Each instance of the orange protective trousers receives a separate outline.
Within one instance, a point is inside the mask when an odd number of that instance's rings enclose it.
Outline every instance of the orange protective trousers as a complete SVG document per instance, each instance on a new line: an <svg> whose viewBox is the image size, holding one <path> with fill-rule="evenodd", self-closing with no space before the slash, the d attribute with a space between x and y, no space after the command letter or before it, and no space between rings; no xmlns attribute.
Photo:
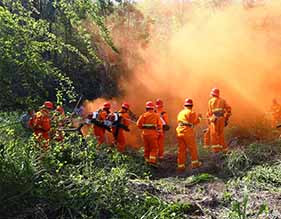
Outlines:
<svg viewBox="0 0 281 219"><path fill-rule="evenodd" d="M227 145L225 144L224 133L225 121L225 117L217 117L215 121L210 123L210 142L213 152L218 152L227 150Z"/></svg>
<svg viewBox="0 0 281 219"><path fill-rule="evenodd" d="M101 127L95 125L94 128L94 134L96 137L99 144L103 144L105 141L105 129Z"/></svg>
<svg viewBox="0 0 281 219"><path fill-rule="evenodd" d="M156 135L143 135L144 147L144 157L146 161L150 163L155 164L157 163L158 143L158 136Z"/></svg>
<svg viewBox="0 0 281 219"><path fill-rule="evenodd" d="M125 139L125 135L123 129L119 128L118 133L114 140L115 142L113 143L117 144L117 150L122 153L125 151L125 146L126 142ZM116 128L114 128L116 127L112 128L112 133L115 133L116 132Z"/></svg>
<svg viewBox="0 0 281 219"><path fill-rule="evenodd" d="M190 135L184 134L186 135L179 135L177 136L178 144L178 157L177 161L179 169L180 168L185 168L185 165L187 157L187 149L188 149L190 154L192 163L194 162L198 163L198 155L197 146L195 141L195 137L194 135Z"/></svg>

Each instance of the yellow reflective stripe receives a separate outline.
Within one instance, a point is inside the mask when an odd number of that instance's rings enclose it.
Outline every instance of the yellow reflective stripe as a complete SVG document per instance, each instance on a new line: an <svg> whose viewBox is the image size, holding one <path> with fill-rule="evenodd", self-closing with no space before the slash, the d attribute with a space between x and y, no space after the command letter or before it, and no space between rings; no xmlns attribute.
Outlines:
<svg viewBox="0 0 281 219"><path fill-rule="evenodd" d="M212 145L212 148L215 149L220 149L224 147L221 145Z"/></svg>
<svg viewBox="0 0 281 219"><path fill-rule="evenodd" d="M187 126L194 127L194 125L193 124L186 121L181 121L177 124L180 126Z"/></svg>
<svg viewBox="0 0 281 219"><path fill-rule="evenodd" d="M154 124L144 124L141 126L146 127L156 127L156 125Z"/></svg>
<svg viewBox="0 0 281 219"><path fill-rule="evenodd" d="M221 108L216 108L211 111L214 112L223 111L225 109Z"/></svg>
<svg viewBox="0 0 281 219"><path fill-rule="evenodd" d="M178 168L184 168L185 166L185 164L178 164Z"/></svg>
<svg viewBox="0 0 281 219"><path fill-rule="evenodd" d="M190 163L195 164L199 163L199 161L197 160L195 160Z"/></svg>
<svg viewBox="0 0 281 219"><path fill-rule="evenodd" d="M149 159L152 160L156 160L156 156L150 156Z"/></svg>

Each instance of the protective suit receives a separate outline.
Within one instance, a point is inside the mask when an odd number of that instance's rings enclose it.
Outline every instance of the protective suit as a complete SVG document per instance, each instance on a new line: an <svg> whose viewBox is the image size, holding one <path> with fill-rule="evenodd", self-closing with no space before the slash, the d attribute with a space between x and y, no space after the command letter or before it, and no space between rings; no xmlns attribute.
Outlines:
<svg viewBox="0 0 281 219"><path fill-rule="evenodd" d="M146 104L146 112L140 116L140 117L137 122L137 126L141 129L143 130L142 135L144 143L144 157L146 161L150 164L154 165L157 164L158 148L158 138L159 132L162 128L162 122L161 122L159 114L155 113L154 110L154 104L150 101L149 100Z"/></svg>
<svg viewBox="0 0 281 219"><path fill-rule="evenodd" d="M225 142L224 135L224 130L225 126L227 126L229 118L231 115L231 108L224 99L220 98L219 95L219 90L215 87L211 92L212 97L209 99L208 106L208 112L207 114L209 122L210 136L210 142L211 148L213 152L218 152L222 151L226 152L228 148Z"/></svg>
<svg viewBox="0 0 281 219"><path fill-rule="evenodd" d="M96 137L99 144L103 144L105 141L105 137L106 127L104 123L107 117L110 113L111 104L107 102L103 104L103 109L99 110L98 111L93 113L92 120L94 124L94 134Z"/></svg>
<svg viewBox="0 0 281 219"><path fill-rule="evenodd" d="M201 166L201 162L199 162L198 155L197 145L196 143L194 127L200 122L200 116L192 110L193 105L193 101L190 99L186 99L184 104L185 108L178 114L177 119L178 125L176 129L177 134L178 146L178 157L177 161L178 165L178 170L182 171L186 169L187 150L187 148L189 152L191 157L191 167L193 168L197 168Z"/></svg>
<svg viewBox="0 0 281 219"><path fill-rule="evenodd" d="M32 129L36 138L36 139L42 148L43 150L47 150L49 146L50 137L51 121L50 117L50 112L53 108L53 104L49 101L46 101L39 111L34 114L29 121L29 125Z"/></svg>
<svg viewBox="0 0 281 219"><path fill-rule="evenodd" d="M130 117L128 112L129 108L129 104L127 103L123 103L122 105L122 109L118 111L120 112L115 113L115 116L116 120L113 124L112 127L112 132L114 139L114 146L115 144L117 146L117 150L122 153L125 151L125 143L126 145L125 135L124 131L129 131L129 121Z"/></svg>

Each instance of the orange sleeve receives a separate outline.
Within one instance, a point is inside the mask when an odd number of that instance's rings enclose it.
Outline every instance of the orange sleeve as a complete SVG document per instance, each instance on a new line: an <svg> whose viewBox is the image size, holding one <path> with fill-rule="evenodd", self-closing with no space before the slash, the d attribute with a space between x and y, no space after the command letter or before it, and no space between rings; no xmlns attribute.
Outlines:
<svg viewBox="0 0 281 219"><path fill-rule="evenodd" d="M138 120L137 119L137 124L138 128L142 129L142 127L144 123L144 118L142 114Z"/></svg>

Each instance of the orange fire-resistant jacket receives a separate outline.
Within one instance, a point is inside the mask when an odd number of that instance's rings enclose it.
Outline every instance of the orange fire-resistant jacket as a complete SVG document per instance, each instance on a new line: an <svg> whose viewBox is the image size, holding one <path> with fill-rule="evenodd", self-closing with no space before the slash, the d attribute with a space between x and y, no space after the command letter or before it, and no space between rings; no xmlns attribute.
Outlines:
<svg viewBox="0 0 281 219"><path fill-rule="evenodd" d="M223 99L219 97L213 97L209 99L208 106L208 111L207 115L209 118L214 115L221 112L223 117L224 116L227 120L231 115L231 108L224 99Z"/></svg>
<svg viewBox="0 0 281 219"><path fill-rule="evenodd" d="M196 113L190 109L183 109L178 115L177 119L178 125L176 131L177 131L177 135L185 135L185 134L189 135L193 135L194 133L194 126L200 122L200 120L197 114L198 113Z"/></svg>
<svg viewBox="0 0 281 219"><path fill-rule="evenodd" d="M141 129L143 129L143 135L157 135L158 133L162 128L162 123L159 114L156 113L152 110L150 110L141 115L137 122L137 126Z"/></svg>
<svg viewBox="0 0 281 219"><path fill-rule="evenodd" d="M49 111L45 109L41 109L40 111L36 112L34 116L30 119L29 124L31 128L35 131L36 130L41 130L43 132L48 132L50 130L51 126L51 122L49 116Z"/></svg>

